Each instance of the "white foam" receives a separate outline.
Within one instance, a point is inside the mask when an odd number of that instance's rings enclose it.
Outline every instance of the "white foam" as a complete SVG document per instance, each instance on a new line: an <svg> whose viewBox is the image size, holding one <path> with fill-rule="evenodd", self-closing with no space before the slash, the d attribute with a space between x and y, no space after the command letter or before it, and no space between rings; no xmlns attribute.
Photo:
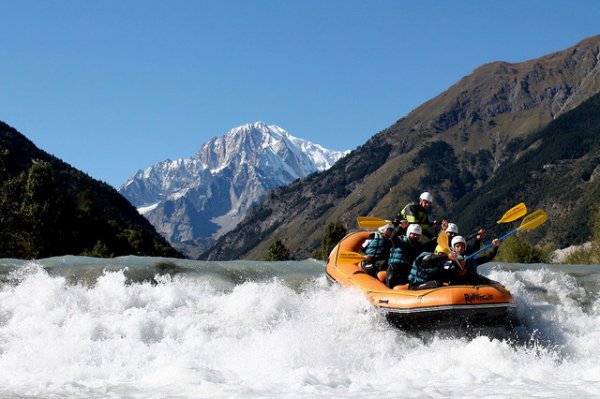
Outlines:
<svg viewBox="0 0 600 399"><path fill-rule="evenodd" d="M91 286L68 284L64 278L50 276L42 269L31 265L13 276L14 284L4 284L0 293L0 396L130 397L277 398L333 397L351 398L404 397L594 397L600 394L600 325L597 299L583 307L580 302L594 297L581 288L574 277L545 270L517 272L493 271L490 276L505 282L518 298L519 313L530 318L520 331L520 343L483 336L471 338L436 335L424 339L389 326L360 293L345 288L327 286L322 276L294 290L281 279L246 283L221 290L208 279L157 277L158 283L127 284L124 272L106 272Z"/></svg>

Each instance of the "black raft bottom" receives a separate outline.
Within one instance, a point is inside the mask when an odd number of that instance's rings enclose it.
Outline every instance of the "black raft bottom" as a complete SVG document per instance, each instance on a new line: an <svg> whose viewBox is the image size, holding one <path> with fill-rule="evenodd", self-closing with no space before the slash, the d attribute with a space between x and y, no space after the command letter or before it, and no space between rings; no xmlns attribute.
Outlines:
<svg viewBox="0 0 600 399"><path fill-rule="evenodd" d="M498 326L509 327L514 323L515 308L514 304L503 304L478 305L474 306L464 305L437 307L409 311L403 310L390 309L380 308L385 312L387 320L395 326L408 329L417 328L462 327L473 327Z"/></svg>

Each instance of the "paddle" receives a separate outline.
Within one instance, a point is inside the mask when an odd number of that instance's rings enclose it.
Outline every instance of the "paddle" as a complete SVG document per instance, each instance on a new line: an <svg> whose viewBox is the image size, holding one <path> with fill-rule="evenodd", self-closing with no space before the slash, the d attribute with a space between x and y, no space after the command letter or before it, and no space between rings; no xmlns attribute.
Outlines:
<svg viewBox="0 0 600 399"><path fill-rule="evenodd" d="M499 221L498 221L493 225L485 229L487 230L491 229L496 224L506 223L514 221L522 217L527 213L527 209L525 203L521 202L506 212ZM468 241L477 236L477 232L467 237L467 241Z"/></svg>
<svg viewBox="0 0 600 399"><path fill-rule="evenodd" d="M498 239L501 241L505 239L511 235L519 231L524 230L530 230L534 229L545 222L547 219L547 215L544 211L540 209L526 216L523 220L520 226L501 237ZM472 258L481 252L489 248L494 244L491 243L486 245L471 255L467 256L467 260Z"/></svg>
<svg viewBox="0 0 600 399"><path fill-rule="evenodd" d="M387 224L389 224L393 222L388 220L378 218L376 217L364 216L360 216L358 217L357 218L357 222L360 228L367 229L371 229L378 228Z"/></svg>
<svg viewBox="0 0 600 399"><path fill-rule="evenodd" d="M338 261L340 261L348 263L356 263L366 259L368 258L366 256L356 252L346 251L342 251L344 252L339 252L338 257Z"/></svg>
<svg viewBox="0 0 600 399"><path fill-rule="evenodd" d="M392 221L375 217L367 216L357 216L357 222L360 228L367 229L373 229L378 228L387 224L392 223ZM508 210L496 224L512 222L522 217L526 214L527 210L525 203L520 203ZM477 235L477 232L467 238L468 241ZM486 229L487 230L495 226L493 225Z"/></svg>
<svg viewBox="0 0 600 399"><path fill-rule="evenodd" d="M357 222L360 228L367 229L373 229L381 227L387 224L393 223L392 221L370 216L357 216ZM418 222L409 222L409 224L422 224L424 223ZM435 223L430 223L428 224L432 225Z"/></svg>
<svg viewBox="0 0 600 399"><path fill-rule="evenodd" d="M448 237L445 231L442 231L438 234L437 239L437 244L440 248L440 251L445 253L449 253L451 252L448 241Z"/></svg>

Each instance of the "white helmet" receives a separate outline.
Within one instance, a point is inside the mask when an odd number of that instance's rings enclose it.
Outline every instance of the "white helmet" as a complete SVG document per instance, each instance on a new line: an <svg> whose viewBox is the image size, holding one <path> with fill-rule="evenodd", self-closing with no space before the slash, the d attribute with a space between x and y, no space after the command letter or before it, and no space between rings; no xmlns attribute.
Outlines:
<svg viewBox="0 0 600 399"><path fill-rule="evenodd" d="M392 224L386 224L386 225L379 227L378 230L380 233L385 234L388 229L394 229L394 225Z"/></svg>
<svg viewBox="0 0 600 399"><path fill-rule="evenodd" d="M466 241L464 237L460 236L456 236L452 239L451 243L452 249L458 243L463 243L466 247Z"/></svg>
<svg viewBox="0 0 600 399"><path fill-rule="evenodd" d="M431 203L433 203L433 197L431 193L427 192L423 192L420 196L419 199L421 200L425 200Z"/></svg>
<svg viewBox="0 0 600 399"><path fill-rule="evenodd" d="M414 234L421 235L422 233L422 229L420 225L418 224L410 224L407 229L406 234L408 237L410 234Z"/></svg>
<svg viewBox="0 0 600 399"><path fill-rule="evenodd" d="M446 230L447 233L453 233L458 234L459 232L458 227L456 224L452 223L448 223Z"/></svg>

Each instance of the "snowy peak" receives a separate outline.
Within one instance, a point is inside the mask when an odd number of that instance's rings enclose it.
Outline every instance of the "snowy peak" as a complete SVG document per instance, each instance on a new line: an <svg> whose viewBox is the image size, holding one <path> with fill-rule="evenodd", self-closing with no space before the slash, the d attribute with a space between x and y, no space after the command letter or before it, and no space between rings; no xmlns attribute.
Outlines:
<svg viewBox="0 0 600 399"><path fill-rule="evenodd" d="M167 160L163 161L138 172L120 187L118 191L128 199L132 204L138 208L146 207L154 205L170 196L178 195L183 195L188 188L196 182L209 175L206 166L196 159L190 158L189 159Z"/></svg>
<svg viewBox="0 0 600 399"><path fill-rule="evenodd" d="M214 239L235 227L244 217L248 208L262 199L268 191L315 172L327 169L349 152L327 150L319 145L293 136L279 126L266 124L260 121L235 127L220 137L214 138L202 145L194 157L184 159L163 161L138 172L118 189L170 242L174 243L200 239Z"/></svg>
<svg viewBox="0 0 600 399"><path fill-rule="evenodd" d="M304 176L314 172L328 169L348 152L334 151L328 150L319 145L293 136L283 129L275 125L268 125L259 121L234 128L221 137L215 138L203 145L195 157L213 171L218 171L233 163L239 165L249 162L260 163L260 156L270 157L274 156L289 164L295 172L296 178Z"/></svg>

